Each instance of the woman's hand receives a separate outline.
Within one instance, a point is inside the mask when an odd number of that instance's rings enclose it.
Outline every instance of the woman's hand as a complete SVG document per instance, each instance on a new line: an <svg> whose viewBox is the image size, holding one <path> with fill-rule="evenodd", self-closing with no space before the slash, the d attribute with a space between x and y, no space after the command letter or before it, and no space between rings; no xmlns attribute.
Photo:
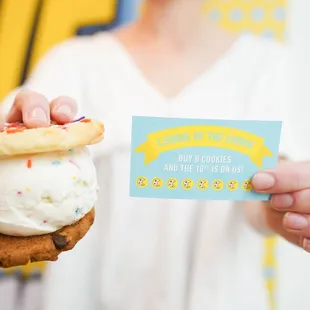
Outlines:
<svg viewBox="0 0 310 310"><path fill-rule="evenodd" d="M280 235L289 241L304 248L306 251L310 252L310 162L301 162L297 163L289 162L282 163L275 169L267 170L255 175L253 179L253 187L256 192L272 194L271 200L262 207L263 221L266 225L266 228Z"/></svg>
<svg viewBox="0 0 310 310"><path fill-rule="evenodd" d="M52 120L53 121L59 124L64 124L73 120L77 112L77 104L73 99L66 97L59 97L50 102L41 94L27 90L22 90L15 98L14 103L8 115L4 116L3 119L7 122L11 123L18 122L22 122L29 128L46 127L50 125Z"/></svg>

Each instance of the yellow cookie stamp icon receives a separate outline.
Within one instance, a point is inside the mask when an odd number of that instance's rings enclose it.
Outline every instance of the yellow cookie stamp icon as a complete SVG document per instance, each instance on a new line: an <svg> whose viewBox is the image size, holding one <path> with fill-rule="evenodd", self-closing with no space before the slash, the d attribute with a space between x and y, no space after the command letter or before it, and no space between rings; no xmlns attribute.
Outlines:
<svg viewBox="0 0 310 310"><path fill-rule="evenodd" d="M178 186L178 180L174 178L169 178L167 181L167 187L170 189L176 189Z"/></svg>
<svg viewBox="0 0 310 310"><path fill-rule="evenodd" d="M153 178L153 179L151 184L153 188L157 189L161 188L163 184L163 180L161 178L157 177Z"/></svg>
<svg viewBox="0 0 310 310"><path fill-rule="evenodd" d="M182 181L182 185L183 189L188 190L192 189L194 185L194 182L190 179L185 179Z"/></svg>
<svg viewBox="0 0 310 310"><path fill-rule="evenodd" d="M141 176L136 179L136 183L137 187L142 188L144 188L148 185L148 181L146 177Z"/></svg>
<svg viewBox="0 0 310 310"><path fill-rule="evenodd" d="M252 189L252 184L251 180L245 180L242 184L242 190L245 191L251 191Z"/></svg>
<svg viewBox="0 0 310 310"><path fill-rule="evenodd" d="M206 190L208 188L209 184L207 180L205 179L202 179L198 180L197 184L197 188L200 190Z"/></svg>
<svg viewBox="0 0 310 310"><path fill-rule="evenodd" d="M227 189L231 191L234 191L238 189L238 181L234 180L229 180L231 181L228 181L227 185Z"/></svg>
<svg viewBox="0 0 310 310"><path fill-rule="evenodd" d="M222 180L218 179L217 179L215 180L214 180L212 184L212 188L217 191L218 191L222 190L224 186L224 182Z"/></svg>

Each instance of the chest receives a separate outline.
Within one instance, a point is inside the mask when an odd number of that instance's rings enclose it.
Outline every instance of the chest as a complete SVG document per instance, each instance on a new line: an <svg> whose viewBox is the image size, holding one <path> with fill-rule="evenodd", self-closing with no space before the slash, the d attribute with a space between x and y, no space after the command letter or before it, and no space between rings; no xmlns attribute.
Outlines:
<svg viewBox="0 0 310 310"><path fill-rule="evenodd" d="M222 86L215 83L208 83L198 82L173 100L166 100L152 89L143 88L136 85L131 85L121 82L119 86L112 85L105 88L98 92L99 84L97 90L89 92L90 98L89 100L94 108L93 115L104 122L105 126L105 144L109 143L113 148L130 150L132 116L146 116L176 118L219 119L239 119L251 117L251 113L245 103L249 101L248 94L227 84Z"/></svg>

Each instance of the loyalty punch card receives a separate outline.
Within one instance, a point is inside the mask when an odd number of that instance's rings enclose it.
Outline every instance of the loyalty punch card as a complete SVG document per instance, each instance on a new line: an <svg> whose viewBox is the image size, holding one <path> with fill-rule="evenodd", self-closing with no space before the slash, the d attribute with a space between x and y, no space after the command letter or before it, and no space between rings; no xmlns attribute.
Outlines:
<svg viewBox="0 0 310 310"><path fill-rule="evenodd" d="M278 121L248 121L226 120L209 120L144 117L132 118L132 141L131 160L130 197L174 199L221 200L243 201L248 200L268 200L271 196L263 194L259 194L253 191L251 181L253 175L263 169L276 167L278 159L278 153L282 123Z"/></svg>

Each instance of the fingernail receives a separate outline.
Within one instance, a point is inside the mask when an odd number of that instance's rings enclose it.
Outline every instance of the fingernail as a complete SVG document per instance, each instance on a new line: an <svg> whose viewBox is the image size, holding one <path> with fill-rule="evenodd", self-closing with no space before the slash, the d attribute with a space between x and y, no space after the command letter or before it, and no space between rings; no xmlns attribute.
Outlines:
<svg viewBox="0 0 310 310"><path fill-rule="evenodd" d="M72 116L72 110L70 106L68 105L61 105L55 109L56 114L57 113L66 115L70 117Z"/></svg>
<svg viewBox="0 0 310 310"><path fill-rule="evenodd" d="M292 195L288 194L281 194L283 195L278 195L273 197L271 200L271 206L279 210L284 209L288 209L293 206L294 201Z"/></svg>
<svg viewBox="0 0 310 310"><path fill-rule="evenodd" d="M310 252L310 240L308 238L304 238L302 244L303 249L307 251L308 252Z"/></svg>
<svg viewBox="0 0 310 310"><path fill-rule="evenodd" d="M45 112L42 108L36 107L36 108L32 110L29 114L29 118L34 119L38 119L43 121L47 121L48 120L47 116Z"/></svg>
<svg viewBox="0 0 310 310"><path fill-rule="evenodd" d="M275 179L271 174L265 173L257 173L253 178L252 183L255 189L256 190L260 191L267 190L274 186L275 184Z"/></svg>
<svg viewBox="0 0 310 310"><path fill-rule="evenodd" d="M287 214L285 218L285 227L291 230L302 230L308 227L309 224L307 219L303 216L298 214L291 213L293 214Z"/></svg>

